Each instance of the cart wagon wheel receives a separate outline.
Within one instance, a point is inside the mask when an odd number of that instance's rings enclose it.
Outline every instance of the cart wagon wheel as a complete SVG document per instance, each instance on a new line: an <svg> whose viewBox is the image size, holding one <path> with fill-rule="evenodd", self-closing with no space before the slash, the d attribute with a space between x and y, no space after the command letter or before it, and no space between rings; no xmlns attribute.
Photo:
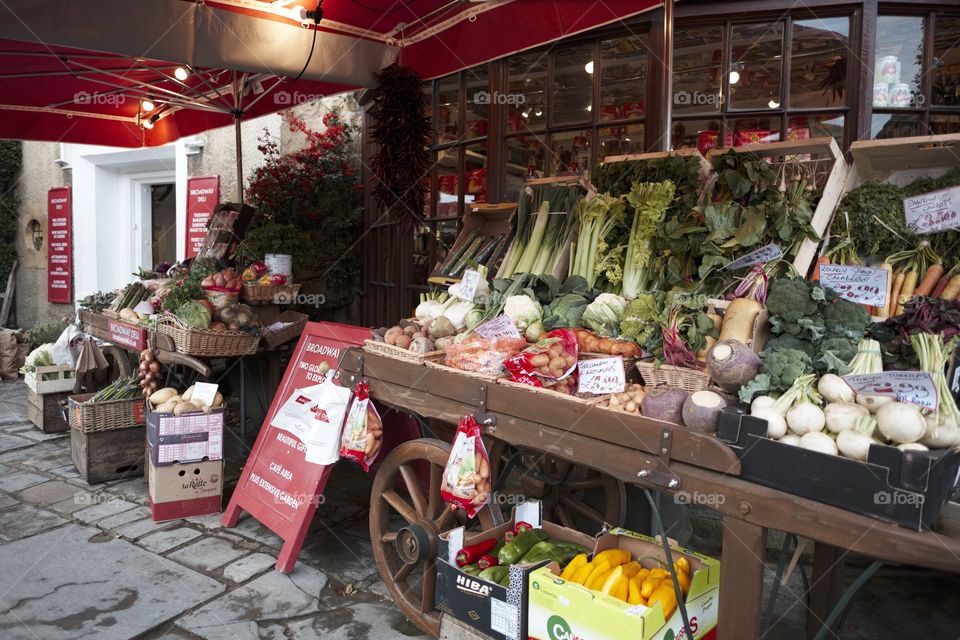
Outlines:
<svg viewBox="0 0 960 640"><path fill-rule="evenodd" d="M374 479L371 494L370 519L370 535L377 566L384 583L405 615L421 629L435 637L439 635L440 615L434 609L436 574L437 539L440 534L460 525L457 516L440 497L441 476L450 452L450 444L436 439L418 439L398 445L381 463ZM502 523L499 510L488 505L470 522L484 530Z"/></svg>
<svg viewBox="0 0 960 640"><path fill-rule="evenodd" d="M567 462L539 452L518 449L500 440L494 440L489 448L492 476L495 480L494 502L497 506L509 511L516 501L515 496L539 499L543 504L545 519L591 535L596 534L605 525L618 526L622 524L626 511L626 486L615 478L594 469Z"/></svg>

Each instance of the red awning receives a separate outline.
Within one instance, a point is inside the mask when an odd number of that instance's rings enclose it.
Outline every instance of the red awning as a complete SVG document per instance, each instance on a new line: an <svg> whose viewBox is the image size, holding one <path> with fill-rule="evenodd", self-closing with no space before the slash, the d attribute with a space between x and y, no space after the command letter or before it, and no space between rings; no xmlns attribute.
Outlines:
<svg viewBox="0 0 960 640"><path fill-rule="evenodd" d="M159 145L209 129L229 125L237 114L244 119L267 114L311 99L373 84L373 74L401 55L402 62L428 79L637 15L662 3L649 0L495 0L468 2L457 0L323 0L323 20L315 33L304 11L315 6L314 0L156 0L132 3L127 0L6 0L0 6L0 138L58 141L131 147ZM144 110L144 101L152 102L154 109Z"/></svg>

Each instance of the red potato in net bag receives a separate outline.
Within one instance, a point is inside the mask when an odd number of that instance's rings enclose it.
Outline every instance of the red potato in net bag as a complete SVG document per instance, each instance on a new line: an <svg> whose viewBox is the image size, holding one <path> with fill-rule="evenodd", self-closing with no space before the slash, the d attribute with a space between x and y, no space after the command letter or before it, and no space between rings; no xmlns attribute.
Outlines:
<svg viewBox="0 0 960 640"><path fill-rule="evenodd" d="M482 429L470 415L463 417L459 423L454 441L441 479L441 497L455 509L463 509L467 514L471 518L491 500L491 474L489 458L482 441Z"/></svg>
<svg viewBox="0 0 960 640"><path fill-rule="evenodd" d="M342 435L340 453L341 457L356 461L367 471L382 447L383 437L383 430L382 421L373 403L369 398L368 385L364 380L357 383L354 400L347 417Z"/></svg>
<svg viewBox="0 0 960 640"><path fill-rule="evenodd" d="M519 354L505 361L504 366L515 378L522 375L534 375L553 380L559 380L571 374L576 368L578 353L578 343L576 335L568 329L558 329L550 332L542 339L525 349Z"/></svg>

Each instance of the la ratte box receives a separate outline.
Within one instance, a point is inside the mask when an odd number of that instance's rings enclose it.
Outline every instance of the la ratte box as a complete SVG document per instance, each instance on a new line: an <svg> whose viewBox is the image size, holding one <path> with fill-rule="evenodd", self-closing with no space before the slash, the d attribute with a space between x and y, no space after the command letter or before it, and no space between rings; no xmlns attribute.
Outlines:
<svg viewBox="0 0 960 640"><path fill-rule="evenodd" d="M436 604L438 609L488 636L502 640L526 639L526 596L529 573L546 563L510 566L509 586L505 587L473 576L459 569L454 558L464 547L495 537L499 540L509 531L513 531L517 522L525 522L536 528L542 528L551 540L560 540L577 543L589 548L593 547L594 539L580 532L542 521L542 507L540 502L531 500L515 508L513 520L494 529L466 536L462 527L443 534L439 537L437 567Z"/></svg>
<svg viewBox="0 0 960 640"><path fill-rule="evenodd" d="M527 636L530 640L553 640L559 638L576 638L582 640L688 640L679 608L675 610L669 620L664 620L664 612L659 602L651 607L629 604L619 599L560 578L558 565L552 564L529 573ZM711 637L716 626L719 601L720 562L714 559L671 544L671 551L674 562L681 553L689 560L691 567L691 585L685 601L693 638L704 639ZM650 569L666 565L665 553L659 540L618 528L598 537L594 553L613 548L627 549L642 566Z"/></svg>
<svg viewBox="0 0 960 640"><path fill-rule="evenodd" d="M157 467L148 459L147 473L149 501L153 519L159 521L220 512L223 486L223 460L170 465Z"/></svg>
<svg viewBox="0 0 960 640"><path fill-rule="evenodd" d="M224 408L210 409L209 415L199 411L176 416L171 413L163 413L147 412L146 429L151 461L156 466L207 460L218 460L222 458Z"/></svg>

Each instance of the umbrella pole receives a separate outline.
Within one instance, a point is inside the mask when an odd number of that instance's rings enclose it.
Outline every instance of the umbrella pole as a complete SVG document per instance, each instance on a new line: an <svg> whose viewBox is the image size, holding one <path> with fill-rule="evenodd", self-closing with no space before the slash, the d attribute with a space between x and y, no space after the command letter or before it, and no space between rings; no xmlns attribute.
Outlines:
<svg viewBox="0 0 960 640"><path fill-rule="evenodd" d="M242 156L241 118L240 114L234 114L235 143L236 159L237 197L237 202L243 205L244 199Z"/></svg>

